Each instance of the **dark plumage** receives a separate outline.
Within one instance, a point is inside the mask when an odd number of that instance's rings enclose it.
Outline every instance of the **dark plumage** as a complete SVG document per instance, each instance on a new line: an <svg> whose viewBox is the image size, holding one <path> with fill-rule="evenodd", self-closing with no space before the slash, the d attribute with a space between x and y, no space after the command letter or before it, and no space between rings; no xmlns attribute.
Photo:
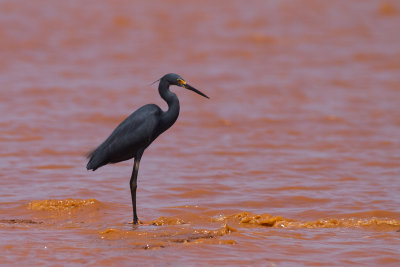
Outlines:
<svg viewBox="0 0 400 267"><path fill-rule="evenodd" d="M136 199L137 175L141 158L145 149L162 133L172 126L178 118L180 108L179 101L176 95L169 90L169 85L176 85L193 91L207 98L209 97L188 84L177 74L170 73L164 76L160 79L158 88L160 95L168 104L168 110L164 112L161 108L154 104L149 104L142 107L137 110L124 120L99 147L88 154L89 161L86 168L94 171L102 166L111 163L116 163L134 158L135 160L130 183L133 212L133 223L137 225L138 221L136 210Z"/></svg>

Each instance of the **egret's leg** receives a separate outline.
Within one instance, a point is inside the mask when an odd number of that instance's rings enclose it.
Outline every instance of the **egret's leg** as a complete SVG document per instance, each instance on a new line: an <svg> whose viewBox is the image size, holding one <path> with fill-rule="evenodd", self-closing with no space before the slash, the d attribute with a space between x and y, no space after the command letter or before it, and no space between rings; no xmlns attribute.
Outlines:
<svg viewBox="0 0 400 267"><path fill-rule="evenodd" d="M139 167L140 162L142 154L143 153L138 153L135 158L134 163L134 165L131 178L130 181L130 186L132 202L133 214L133 224L138 224L138 218L136 210L136 196L137 182L137 178Z"/></svg>

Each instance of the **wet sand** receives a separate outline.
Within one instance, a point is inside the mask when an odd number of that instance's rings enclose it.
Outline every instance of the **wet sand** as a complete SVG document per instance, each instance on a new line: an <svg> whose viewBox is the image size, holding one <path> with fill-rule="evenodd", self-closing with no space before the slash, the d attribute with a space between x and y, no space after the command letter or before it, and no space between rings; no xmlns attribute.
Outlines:
<svg viewBox="0 0 400 267"><path fill-rule="evenodd" d="M65 265L188 265L273 266L330 265L396 266L400 264L400 179L400 34L400 4L395 1L254 1L250 2L236 1L153 1L144 3L132 1L69 1L64 3L45 0L38 2L4 1L0 3L0 78L1 82L0 95L0 265ZM87 172L85 154L105 139L122 119L144 104L155 103L166 109L153 82L169 71L178 73L195 87L210 96L208 100L181 88L172 88L181 101L181 113L176 124L153 143L143 156L138 181L138 215L144 225L132 226L129 181L133 160L103 167L95 172Z"/></svg>

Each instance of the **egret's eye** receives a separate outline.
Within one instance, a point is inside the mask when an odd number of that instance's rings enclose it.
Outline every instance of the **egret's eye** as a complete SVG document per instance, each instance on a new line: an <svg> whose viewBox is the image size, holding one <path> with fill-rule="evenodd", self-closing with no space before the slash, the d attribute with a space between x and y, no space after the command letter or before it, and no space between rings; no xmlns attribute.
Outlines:
<svg viewBox="0 0 400 267"><path fill-rule="evenodd" d="M185 81L181 79L177 79L178 84L180 85L184 85L187 83Z"/></svg>

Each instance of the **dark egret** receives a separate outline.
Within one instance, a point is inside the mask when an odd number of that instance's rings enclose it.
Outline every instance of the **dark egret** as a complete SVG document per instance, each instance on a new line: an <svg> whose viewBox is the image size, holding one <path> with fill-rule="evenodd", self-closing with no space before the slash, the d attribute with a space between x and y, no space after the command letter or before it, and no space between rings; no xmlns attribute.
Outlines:
<svg viewBox="0 0 400 267"><path fill-rule="evenodd" d="M136 209L136 200L137 178L140 161L144 151L159 135L168 129L174 124L178 117L180 108L179 101L176 95L169 90L170 85L174 85L182 87L195 92L204 97L209 98L208 96L191 86L180 76L176 74L170 73L162 77L159 81L159 94L168 103L168 110L164 111L155 104L148 104L138 109L123 121L119 125L103 143L87 155L89 161L86 168L94 171L99 168L110 163L115 163L128 160L134 157L134 165L130 181L130 185L133 213L133 223L136 224L139 222Z"/></svg>

